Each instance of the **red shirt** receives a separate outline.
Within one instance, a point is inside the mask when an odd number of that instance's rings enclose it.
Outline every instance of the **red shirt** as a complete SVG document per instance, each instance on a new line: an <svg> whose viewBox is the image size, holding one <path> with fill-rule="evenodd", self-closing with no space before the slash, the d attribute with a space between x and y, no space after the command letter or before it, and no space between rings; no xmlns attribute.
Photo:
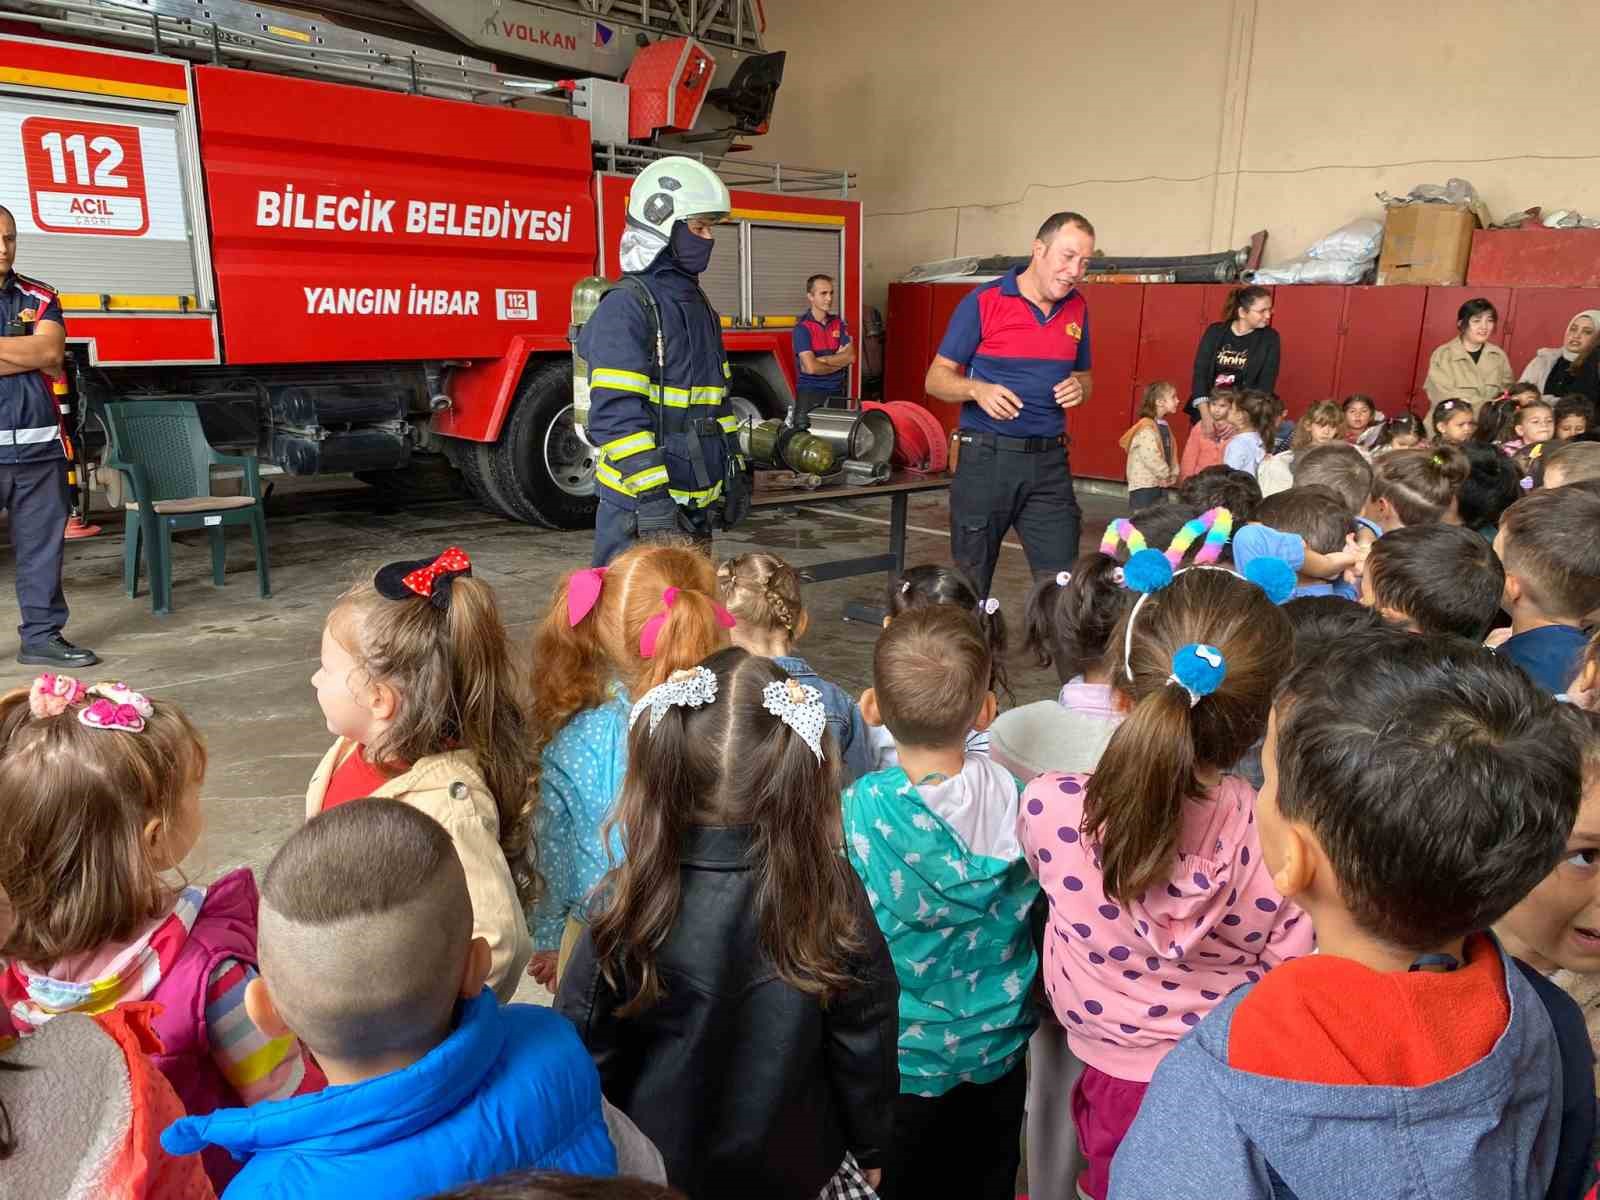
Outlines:
<svg viewBox="0 0 1600 1200"><path fill-rule="evenodd" d="M371 796L397 773L366 761L364 747L357 745L335 769L330 778L323 799L321 811L327 811L347 802Z"/></svg>

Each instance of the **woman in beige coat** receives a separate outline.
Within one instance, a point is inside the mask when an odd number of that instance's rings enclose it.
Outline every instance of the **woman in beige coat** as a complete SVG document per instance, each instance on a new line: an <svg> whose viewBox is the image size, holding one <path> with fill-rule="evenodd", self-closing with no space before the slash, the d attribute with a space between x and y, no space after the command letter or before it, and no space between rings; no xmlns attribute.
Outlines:
<svg viewBox="0 0 1600 1200"><path fill-rule="evenodd" d="M1489 341L1497 325L1498 315L1494 305L1488 299L1476 298L1465 302L1458 311L1457 336L1434 350L1431 356L1424 387L1431 404L1454 398L1471 401L1475 413L1484 403L1497 398L1508 388L1515 378L1508 358L1502 349Z"/></svg>

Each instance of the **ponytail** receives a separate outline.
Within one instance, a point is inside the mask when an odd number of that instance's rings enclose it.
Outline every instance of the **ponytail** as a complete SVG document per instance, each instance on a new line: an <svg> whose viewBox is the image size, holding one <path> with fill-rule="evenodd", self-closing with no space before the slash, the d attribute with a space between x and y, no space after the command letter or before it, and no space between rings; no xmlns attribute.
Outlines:
<svg viewBox="0 0 1600 1200"><path fill-rule="evenodd" d="M991 675L989 689L1007 700L1014 699L1004 661L1008 643L1007 623L997 601L991 606L989 598L980 596L973 581L959 568L929 564L906 569L898 578L890 581L887 596L887 610L891 619L909 610L936 605L948 605L964 609L975 614L991 653Z"/></svg>
<svg viewBox="0 0 1600 1200"><path fill-rule="evenodd" d="M1400 520L1405 526L1438 523L1449 510L1458 490L1470 475L1470 464L1465 454L1455 446L1441 444L1413 450L1391 451L1376 462L1373 469L1372 498L1389 500Z"/></svg>
<svg viewBox="0 0 1600 1200"><path fill-rule="evenodd" d="M574 624L568 598L577 572L571 572L560 580L552 594L550 604L535 633L532 652L530 741L534 790L537 795L542 754L558 732L576 713L601 705L606 699L612 671L598 633L600 605L594 605Z"/></svg>
<svg viewBox="0 0 1600 1200"><path fill-rule="evenodd" d="M1144 696L1114 733L1087 785L1082 831L1101 845L1104 891L1109 898L1127 903L1169 877L1185 800L1202 794L1197 778L1189 696L1180 686L1167 684Z"/></svg>
<svg viewBox="0 0 1600 1200"><path fill-rule="evenodd" d="M528 907L536 900L542 886L537 871L537 847L531 836L537 797L534 757L526 710L507 634L492 587L480 579L468 577L454 580L445 619L454 714L444 726L455 725L451 742L472 753L498 808L500 846L511 869L520 899Z"/></svg>
<svg viewBox="0 0 1600 1200"><path fill-rule="evenodd" d="M1042 577L1029 594L1025 612L1025 648L1032 652L1041 667L1054 665L1062 682L1095 668L1103 657L1117 623L1129 606L1131 594L1116 577L1118 561L1096 551L1081 556L1075 563L1064 586L1057 575Z"/></svg>
<svg viewBox="0 0 1600 1200"><path fill-rule="evenodd" d="M1258 587L1225 570L1200 568L1183 572L1132 609L1112 636L1113 684L1133 705L1131 714L1115 731L1087 787L1081 831L1099 848L1106 896L1126 903L1171 876L1185 801L1204 796L1196 771L1201 767L1229 769L1264 735L1274 689L1292 661L1293 635L1287 619ZM1216 651L1223 669L1210 690L1196 696L1172 680L1180 654L1199 645Z"/></svg>

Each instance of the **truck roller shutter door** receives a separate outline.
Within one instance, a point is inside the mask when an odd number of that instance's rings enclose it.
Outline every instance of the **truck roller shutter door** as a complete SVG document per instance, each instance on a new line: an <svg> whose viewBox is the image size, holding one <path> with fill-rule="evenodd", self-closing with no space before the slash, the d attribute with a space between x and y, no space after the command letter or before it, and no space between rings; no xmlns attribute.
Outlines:
<svg viewBox="0 0 1600 1200"><path fill-rule="evenodd" d="M199 233L189 211L188 149L175 112L59 102L19 95L0 95L0 201L15 213L23 246L24 272L47 281L64 294L206 298L210 287L203 288L191 237Z"/></svg>
<svg viewBox="0 0 1600 1200"><path fill-rule="evenodd" d="M844 281L841 270L842 229L838 227L796 227L753 224L750 231L751 257L751 315L759 322L762 317L791 319L805 308L805 281L811 274L827 274L835 279L837 295L843 295Z"/></svg>
<svg viewBox="0 0 1600 1200"><path fill-rule="evenodd" d="M738 319L743 315L742 291L741 230L737 223L726 223L715 227L715 248L709 266L700 278L701 287L721 318Z"/></svg>

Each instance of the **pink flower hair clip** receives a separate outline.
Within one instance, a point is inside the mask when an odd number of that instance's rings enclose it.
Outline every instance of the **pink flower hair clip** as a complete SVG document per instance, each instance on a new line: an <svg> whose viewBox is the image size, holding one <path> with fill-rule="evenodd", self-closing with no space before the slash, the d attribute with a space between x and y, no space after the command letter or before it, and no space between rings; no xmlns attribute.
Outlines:
<svg viewBox="0 0 1600 1200"><path fill-rule="evenodd" d="M76 679L70 676L45 673L37 676L30 687L29 698L30 712L35 719L42 719L58 716L71 706L82 701L88 690Z"/></svg>
<svg viewBox="0 0 1600 1200"><path fill-rule="evenodd" d="M87 695L94 697L79 713L79 720L83 725L95 729L141 733L145 730L147 719L153 716L153 705L145 695L133 690L123 683L101 682L87 689Z"/></svg>

